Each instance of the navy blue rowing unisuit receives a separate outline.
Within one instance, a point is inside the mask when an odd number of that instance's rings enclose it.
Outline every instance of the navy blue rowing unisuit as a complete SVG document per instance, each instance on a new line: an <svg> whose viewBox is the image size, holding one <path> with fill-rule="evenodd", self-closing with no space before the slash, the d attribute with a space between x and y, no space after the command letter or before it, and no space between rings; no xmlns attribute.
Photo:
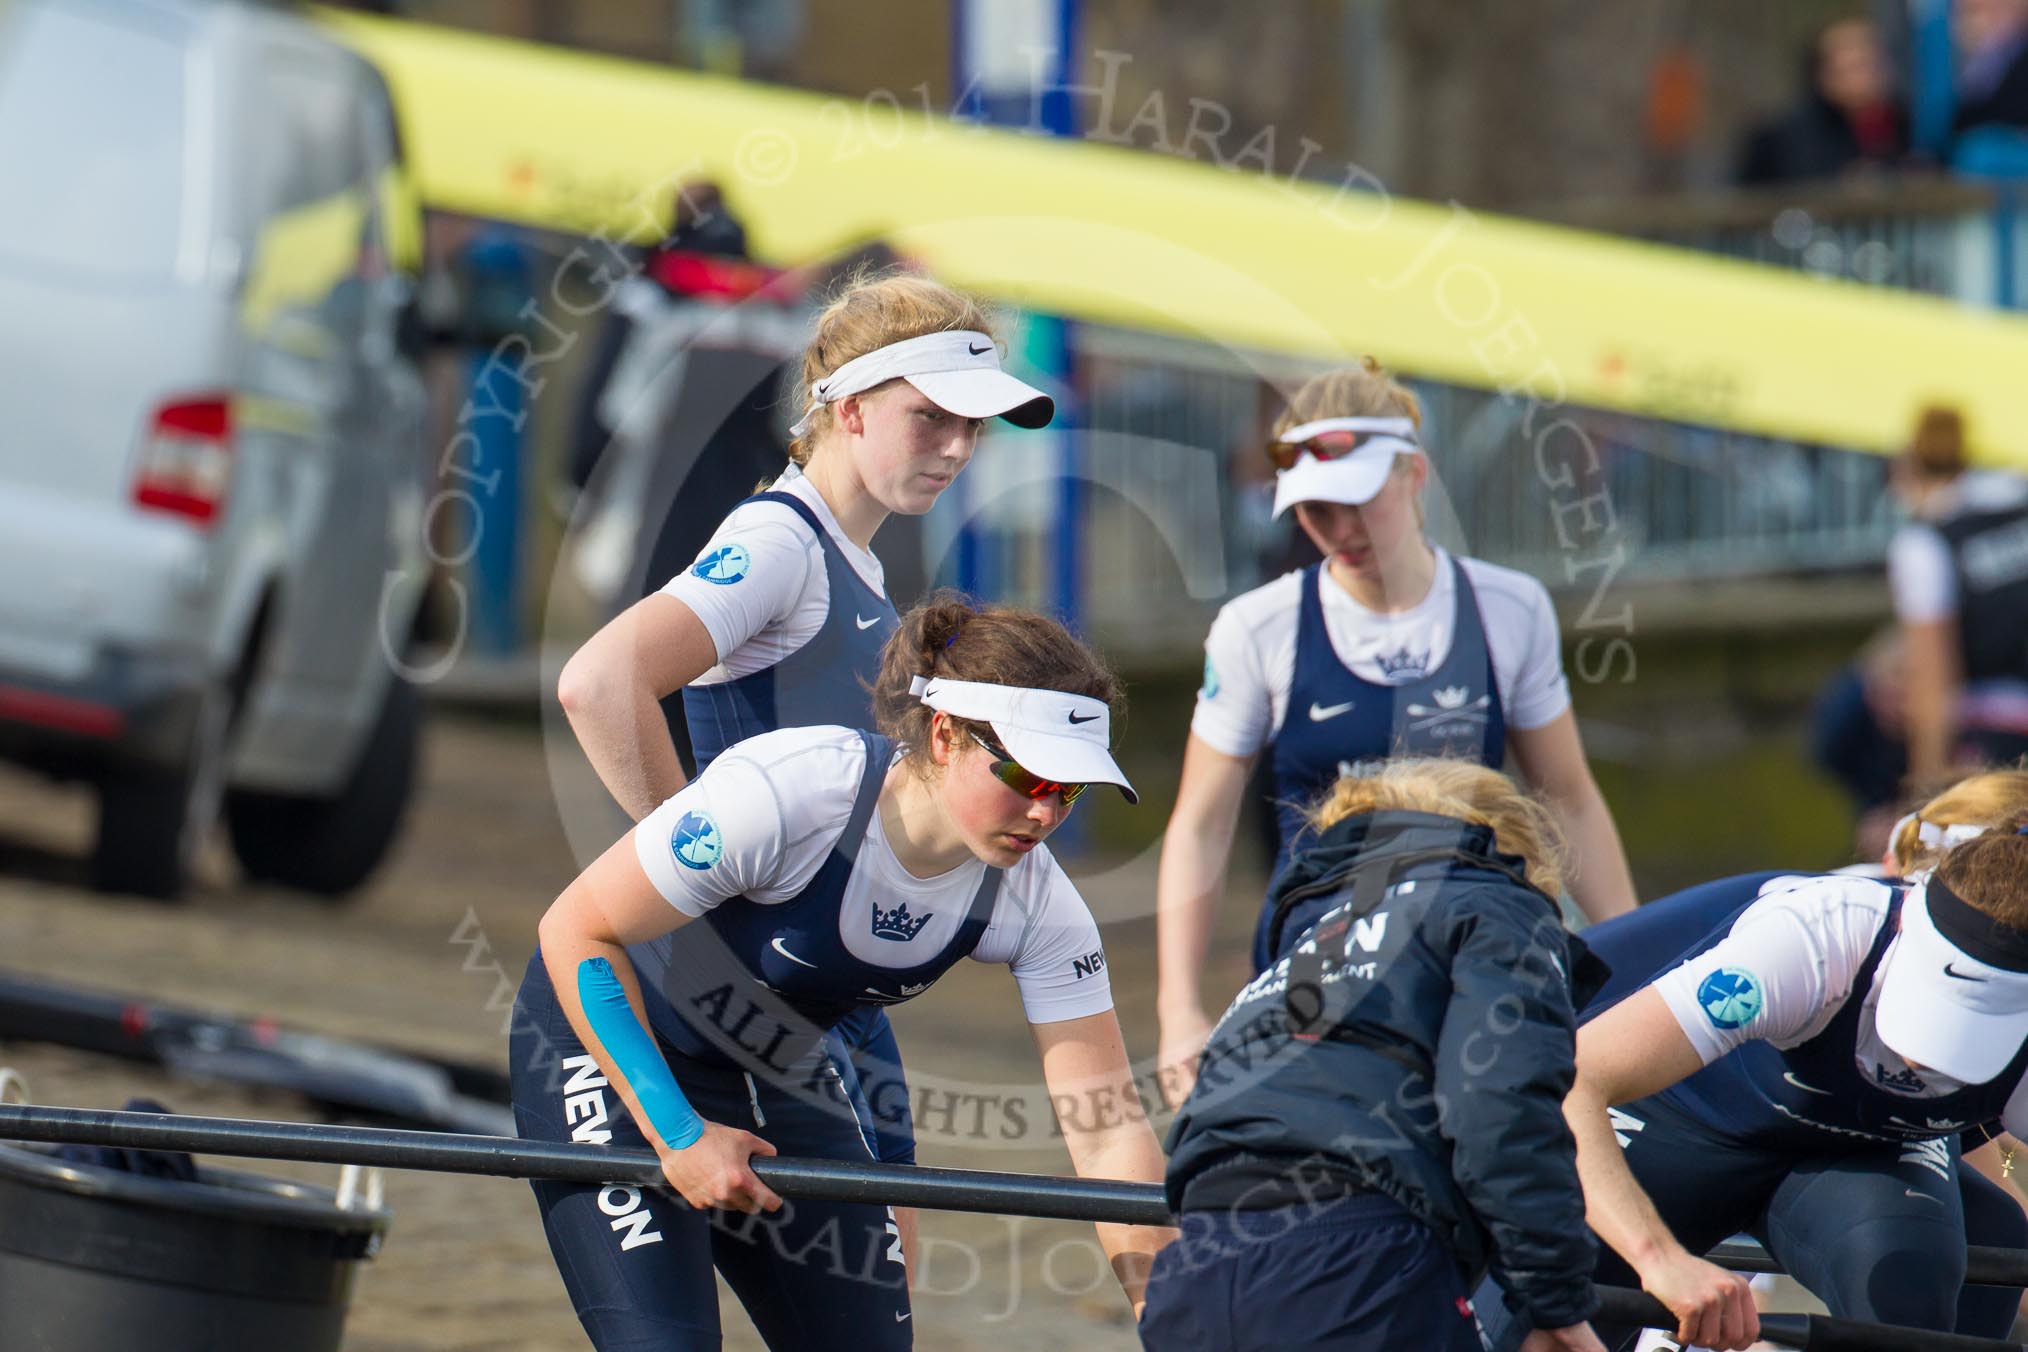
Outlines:
<svg viewBox="0 0 2028 1352"><path fill-rule="evenodd" d="M829 608L821 628L809 641L774 664L724 683L686 686L680 699L699 774L730 745L782 727L833 725L861 727L871 726L870 689L878 674L883 647L896 628L898 615L887 596L864 580L809 504L792 493L773 491L752 495L733 509L763 502L788 508L807 526L822 552ZM884 1009L855 1009L838 1021L832 1033L842 1054L838 1067L877 1155L888 1162L914 1162L915 1140L898 1044ZM630 948L646 1000L657 1002L660 966L653 954ZM691 571L712 581L714 560L708 553ZM872 1109L876 1094L887 1107L881 1114Z"/></svg>
<svg viewBox="0 0 2028 1352"><path fill-rule="evenodd" d="M1305 828L1301 810L1341 776L1359 765L1407 755L1456 757L1498 768L1503 764L1507 731L1504 708L1475 590L1463 566L1451 558L1455 612L1449 651L1436 669L1399 685L1378 685L1359 676L1338 656L1327 629L1320 588L1328 583L1323 562L1302 572L1294 669L1286 710L1270 752L1270 771L1276 804L1279 845L1274 871L1280 872ZM1253 961L1256 972L1270 965L1265 908L1255 934Z"/></svg>
<svg viewBox="0 0 2028 1352"><path fill-rule="evenodd" d="M786 1044L792 1048L799 1028L830 1029L850 1013L900 1003L924 991L955 963L971 954L991 919L1004 872L986 867L952 939L920 956L906 967L877 966L854 955L841 935L841 905L896 748L890 739L862 730L865 764L849 820L812 880L793 900L767 905L720 905L702 919L631 950L645 954L662 998L649 1004L650 1025L658 1036L685 1055L731 1065L758 1051L771 1063ZM890 920L890 933L906 933L914 923L903 905Z"/></svg>
<svg viewBox="0 0 2028 1352"><path fill-rule="evenodd" d="M986 867L952 936L903 967L871 964L853 955L840 932L849 885L895 750L889 739L861 731L866 760L849 817L815 874L796 896L774 904L730 901L644 948L662 985L648 1006L650 1026L680 1087L705 1119L747 1127L786 1155L865 1160L870 1154L825 1031L847 1013L910 999L971 953L991 920L1004 873ZM773 1349L905 1348L910 1345L909 1310L897 1232L888 1208L868 1204L797 1202L774 1219L696 1212L659 1190L535 1184L553 1254L585 1328L601 1352L686 1352L720 1345L713 1263L722 1271ZM517 1125L526 1139L646 1142L568 1023L538 953L517 996L512 1071ZM890 911L884 922L899 933L915 922Z"/></svg>
<svg viewBox="0 0 2028 1352"><path fill-rule="evenodd" d="M738 506L764 502L788 507L811 529L822 550L831 608L822 626L808 642L773 665L723 683L686 686L681 695L700 774L727 746L782 727L833 725L860 727L871 725L869 686L878 673L882 649L898 623L896 611L886 595L865 583L809 505L790 493L766 492L748 498Z"/></svg>
<svg viewBox="0 0 2028 1352"><path fill-rule="evenodd" d="M590 1343L601 1352L717 1352L722 1342L715 1269L726 1279L771 1350L805 1352L902 1351L912 1346L912 1320L898 1227L887 1208L871 1204L791 1200L770 1217L694 1210L669 1190L618 1184L601 1187L538 1180L532 1184L552 1254ZM524 1139L648 1149L648 1141L563 1014L539 952L531 962L517 997L511 1043L513 1100L518 1132ZM686 1097L706 1120L749 1130L769 1141L782 1155L865 1161L869 1156L830 1057L821 1044L807 1043L781 1079L663 1051Z"/></svg>

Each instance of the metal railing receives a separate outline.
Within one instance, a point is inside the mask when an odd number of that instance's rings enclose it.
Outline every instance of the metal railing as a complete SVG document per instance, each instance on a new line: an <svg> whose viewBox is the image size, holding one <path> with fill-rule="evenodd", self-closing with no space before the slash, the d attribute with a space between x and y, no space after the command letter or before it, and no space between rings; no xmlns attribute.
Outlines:
<svg viewBox="0 0 2028 1352"><path fill-rule="evenodd" d="M1291 554L1292 524L1270 521L1271 483L1256 449L1281 398L1321 365L1136 332L1084 325L1075 329L1077 426L1065 451L1052 433L1016 432L978 458L963 487L926 522L926 562L932 574L951 581L956 523L972 515L992 595L1039 605L1051 604L1059 455L1084 482L1078 527L1084 585L1082 623L1112 646L1182 659L1198 645L1218 604L1282 570ZM1588 409L1564 410L1597 463L1581 490L1560 495L1534 462L1519 407L1487 392L1411 381L1425 405L1433 465L1432 526L1443 543L1538 576L1554 591L1576 593L1593 584L1572 541L1572 496L1602 497L1610 529L1589 528L1585 549L1613 554L1615 575L1631 581L1675 583L1877 566L1895 522L1885 494L1886 463L1876 456ZM1554 216L1565 223L1858 281L1990 304L1999 296L2027 305L2028 233L2007 189L1941 179L1920 185L1856 184L1828 194L1738 193L1562 207Z"/></svg>
<svg viewBox="0 0 2028 1352"><path fill-rule="evenodd" d="M1520 426L1525 409L1490 392L1411 381L1424 403L1433 463L1432 528L1444 543L1538 576L1555 592L1589 586L1574 560L1611 550L1617 575L1631 581L1684 583L1877 566L1896 521L1886 493L1886 461L1874 455L1594 410L1566 410L1589 453L1582 496L1601 496L1582 532L1572 532L1573 504L1547 484ZM1077 341L1083 422L1071 463L1099 490L1085 496L1085 624L1117 645L1182 653L1197 643L1217 603L1272 576L1293 527L1268 521L1270 491L1255 451L1282 392L1320 367L1133 332L1080 326ZM2028 258L2028 232L2007 188L1942 179L1895 184L1867 182L1818 193L1736 193L1564 208L1561 221L1767 264L1986 304L2028 305L2020 258ZM981 517L996 547L1033 562L1045 554L1021 533L1049 527L1041 501L1020 484L997 496ZM1013 593L1035 603L1046 598L1033 566L1001 570Z"/></svg>
<svg viewBox="0 0 2028 1352"><path fill-rule="evenodd" d="M1767 265L2004 308L2028 306L2019 260L2028 255L2028 235L2015 204L2018 187L1942 177L1863 179L1851 183L1555 205L1537 213L1557 223L1652 241Z"/></svg>
<svg viewBox="0 0 2028 1352"><path fill-rule="evenodd" d="M1867 566L1880 560L1894 523L1885 492L1886 461L1874 456L1590 410L1567 411L1597 458L1580 494L1601 499L1579 523L1572 500L1546 484L1520 425L1525 409L1493 393L1413 382L1424 403L1434 471L1429 498L1433 533L1449 547L1534 574L1554 591L1588 587L1580 561L1610 550L1615 573L1630 581L1677 582ZM1294 526L1270 521L1271 486L1258 447L1277 396L1315 369L1117 331L1085 328L1078 334L1085 417L1076 464L1099 490L1085 495L1085 624L1114 644L1138 650L1183 651L1197 644L1217 604L1279 572ZM998 518L1016 533L1036 526L1017 494L1002 501Z"/></svg>
<svg viewBox="0 0 2028 1352"><path fill-rule="evenodd" d="M1887 462L1878 456L1593 410L1572 410L1565 415L1577 429L1558 458L1580 482L1560 493L1544 476L1521 429L1522 407L1478 391L1425 387L1430 444L1458 523L1457 545L1479 556L1534 574L1553 589L1578 585L1569 568L1572 558L1609 550L1620 556L1616 569L1627 580L1680 582L1866 566L1880 560L1895 521L1886 493Z"/></svg>

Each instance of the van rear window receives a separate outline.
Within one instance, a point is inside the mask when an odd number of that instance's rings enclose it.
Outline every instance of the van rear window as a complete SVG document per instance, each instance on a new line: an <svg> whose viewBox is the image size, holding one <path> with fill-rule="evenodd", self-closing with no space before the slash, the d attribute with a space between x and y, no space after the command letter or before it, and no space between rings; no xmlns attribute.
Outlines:
<svg viewBox="0 0 2028 1352"><path fill-rule="evenodd" d="M27 0L0 6L0 126L9 130L0 143L0 263L20 261L97 275L153 278L173 273L183 232L186 49L180 29L139 7L114 8L91 0Z"/></svg>

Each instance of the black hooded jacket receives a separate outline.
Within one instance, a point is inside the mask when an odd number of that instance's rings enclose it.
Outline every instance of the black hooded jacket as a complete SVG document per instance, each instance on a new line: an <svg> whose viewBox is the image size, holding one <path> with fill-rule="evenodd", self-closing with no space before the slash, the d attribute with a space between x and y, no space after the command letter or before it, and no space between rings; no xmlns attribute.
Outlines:
<svg viewBox="0 0 2028 1352"><path fill-rule="evenodd" d="M1564 1327L1591 1317L1594 1251L1561 1102L1574 1079L1574 1011L1604 982L1605 966L1562 927L1555 904L1526 882L1521 860L1495 853L1490 830L1440 815L1390 811L1347 818L1324 831L1277 877L1269 902L1283 910L1277 963L1240 993L1209 1039L1196 1087L1178 1114L1169 1140L1168 1199L1176 1210L1286 1205L1315 1194L1317 1175L1392 1197L1436 1230L1469 1282L1489 1269L1539 1327Z"/></svg>

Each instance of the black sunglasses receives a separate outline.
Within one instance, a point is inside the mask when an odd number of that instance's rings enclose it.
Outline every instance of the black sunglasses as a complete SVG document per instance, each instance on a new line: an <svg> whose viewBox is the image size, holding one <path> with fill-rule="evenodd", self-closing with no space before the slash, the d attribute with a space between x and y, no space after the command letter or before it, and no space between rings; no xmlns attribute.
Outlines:
<svg viewBox="0 0 2028 1352"><path fill-rule="evenodd" d="M1040 800L1052 794L1061 794L1065 807L1074 803L1088 788L1088 784L1068 784L1041 778L1023 769L1006 750L975 731L971 735L978 744L995 758L989 770L999 781L1017 793L1031 800Z"/></svg>

